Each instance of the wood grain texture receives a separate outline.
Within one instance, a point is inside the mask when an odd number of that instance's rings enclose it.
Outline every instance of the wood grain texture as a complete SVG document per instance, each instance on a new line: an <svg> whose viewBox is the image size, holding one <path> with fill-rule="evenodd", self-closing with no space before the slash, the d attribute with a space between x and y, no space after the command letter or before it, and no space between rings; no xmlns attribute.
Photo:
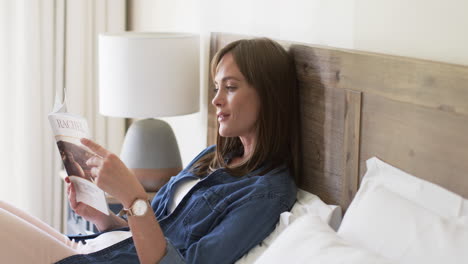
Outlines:
<svg viewBox="0 0 468 264"><path fill-rule="evenodd" d="M352 53L343 53L342 68L340 75L341 80L340 87L358 89L365 93L377 94L390 99L411 104L453 113L468 115L468 85L468 67L422 60L384 55Z"/></svg>
<svg viewBox="0 0 468 264"><path fill-rule="evenodd" d="M317 50L301 45L290 45L290 51L295 60L299 84L300 98L300 108L302 132L302 170L303 174L301 183L299 187L317 195L327 203L346 206L342 199L344 164L344 157L345 93L343 89L337 88L338 79L336 73L338 64L333 57L317 57Z"/></svg>
<svg viewBox="0 0 468 264"><path fill-rule="evenodd" d="M416 176L440 185L463 196L468 198L468 67L464 66L402 57L338 49L280 41L287 48L294 58L298 76L300 95L302 162L301 188L316 194L329 204L339 204L345 210L357 190L359 181L357 176L362 177L366 171L365 162L368 158L376 156L389 163ZM212 54L231 41L247 37L229 34L217 33L212 36ZM209 109L209 119L208 123L209 137L216 134L217 127L213 109ZM210 86L209 99L213 96Z"/></svg>
<svg viewBox="0 0 468 264"><path fill-rule="evenodd" d="M362 122L361 165L360 176L365 174L365 161L373 155L413 175L437 184L468 198L468 116L461 115L411 104L394 101L377 95L367 94L363 99Z"/></svg>
<svg viewBox="0 0 468 264"><path fill-rule="evenodd" d="M207 133L207 146L214 145L216 142L216 134L218 127L216 116L216 110L211 103L211 102L214 97L214 83L212 78L210 69L207 69L208 75L208 111L207 120L208 124ZM210 40L210 51L209 58L210 64L209 62L209 67L212 60L217 51L221 48L219 42L218 44L218 39L217 34L212 34Z"/></svg>
<svg viewBox="0 0 468 264"><path fill-rule="evenodd" d="M343 181L342 196L340 205L344 208L347 208L358 189L359 183L359 161L360 139L361 106L361 92L358 92L350 90L345 90L346 94L345 112L344 143L344 170Z"/></svg>
<svg viewBox="0 0 468 264"><path fill-rule="evenodd" d="M302 136L302 156L303 164L302 173L303 173L300 187L320 196L324 201L335 204L339 204L341 199L341 195L343 168L343 155L336 155L343 153L344 149L343 143L344 125L344 94L343 90L330 88L321 88L319 83L307 79L307 75L298 74L301 88L300 93Z"/></svg>
<svg viewBox="0 0 468 264"><path fill-rule="evenodd" d="M459 114L468 115L468 67L466 66L388 55L302 45L294 44L296 50L310 50L306 58L300 58L307 65L312 65L320 70L318 76L326 87L342 88L380 95L393 100Z"/></svg>

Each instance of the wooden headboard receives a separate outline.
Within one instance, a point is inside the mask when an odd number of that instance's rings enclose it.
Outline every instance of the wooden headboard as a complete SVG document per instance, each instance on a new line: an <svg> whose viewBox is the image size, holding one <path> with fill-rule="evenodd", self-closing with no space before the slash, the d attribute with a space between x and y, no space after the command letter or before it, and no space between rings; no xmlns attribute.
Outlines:
<svg viewBox="0 0 468 264"><path fill-rule="evenodd" d="M287 48L295 59L299 83L302 133L302 171L300 187L319 196L328 204L340 204L345 211L356 192L360 181L366 170L365 161L369 158L375 156L388 163L414 175L442 186L465 197L468 197L468 66L463 66L417 59L339 49L279 41L283 45ZM221 33L211 33L210 60L215 52L231 41L250 37ZM214 107L209 104L208 117L208 144L214 144L217 126ZM209 103L214 96L211 77L209 77Z"/></svg>

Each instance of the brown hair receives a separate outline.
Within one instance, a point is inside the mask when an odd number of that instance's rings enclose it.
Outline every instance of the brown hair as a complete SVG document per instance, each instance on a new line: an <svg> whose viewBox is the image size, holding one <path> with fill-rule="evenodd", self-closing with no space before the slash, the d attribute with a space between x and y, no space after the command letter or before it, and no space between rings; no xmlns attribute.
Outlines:
<svg viewBox="0 0 468 264"><path fill-rule="evenodd" d="M292 58L284 48L276 42L266 38L256 38L239 40L229 44L217 52L211 62L211 74L213 81L219 63L225 54L231 53L240 71L250 85L256 89L260 99L260 110L257 122L257 140L251 156L239 165L233 166L227 165L225 159L230 152L243 153L243 145L238 137L221 137L217 130L216 151L201 158L193 167L193 171L199 176L207 174L224 166L232 175L241 176L251 172L263 165L267 165L261 175L282 164L290 165L291 173L297 172L297 161L299 132L298 94L296 77L295 64Z"/></svg>

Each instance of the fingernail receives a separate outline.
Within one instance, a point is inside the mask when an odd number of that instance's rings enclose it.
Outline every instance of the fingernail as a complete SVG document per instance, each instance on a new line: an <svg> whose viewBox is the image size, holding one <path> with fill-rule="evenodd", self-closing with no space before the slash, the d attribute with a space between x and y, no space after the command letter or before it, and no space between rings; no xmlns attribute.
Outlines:
<svg viewBox="0 0 468 264"><path fill-rule="evenodd" d="M70 183L70 179L67 177L65 177L65 181L66 183Z"/></svg>

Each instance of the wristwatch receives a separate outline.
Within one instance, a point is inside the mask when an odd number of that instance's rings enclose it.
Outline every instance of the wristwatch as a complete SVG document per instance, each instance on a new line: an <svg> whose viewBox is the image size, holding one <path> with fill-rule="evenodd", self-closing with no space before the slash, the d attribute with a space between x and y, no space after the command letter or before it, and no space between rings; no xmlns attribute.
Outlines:
<svg viewBox="0 0 468 264"><path fill-rule="evenodd" d="M148 200L137 198L132 204L129 208L123 208L118 214L118 216L141 216L145 215L148 210L151 206Z"/></svg>

